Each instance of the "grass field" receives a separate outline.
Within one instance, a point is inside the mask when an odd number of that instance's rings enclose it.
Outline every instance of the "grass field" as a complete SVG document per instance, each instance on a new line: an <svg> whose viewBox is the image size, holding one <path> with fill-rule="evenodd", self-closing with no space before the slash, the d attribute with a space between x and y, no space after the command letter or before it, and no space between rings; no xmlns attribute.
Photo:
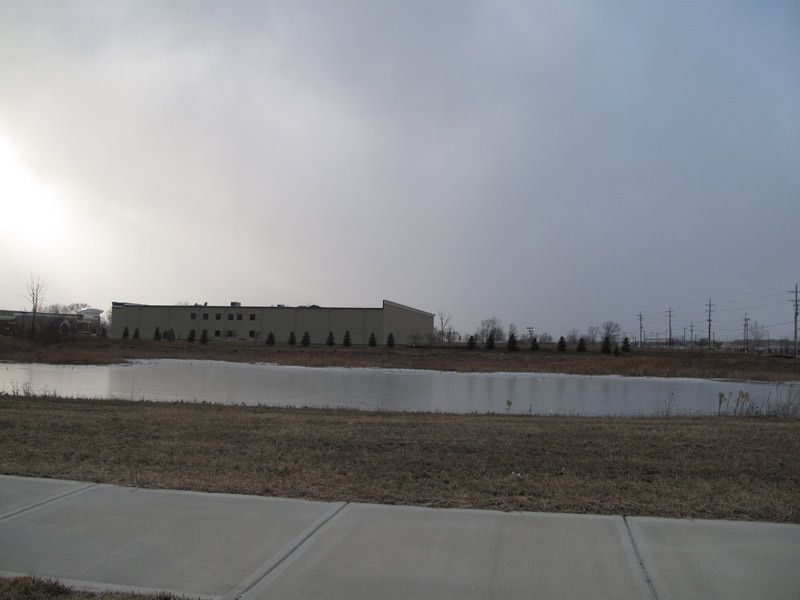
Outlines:
<svg viewBox="0 0 800 600"><path fill-rule="evenodd" d="M269 346L255 343L219 343L204 345L196 343L143 340L121 340L106 338L76 338L63 342L45 344L22 338L0 337L0 360L60 364L113 364L129 359L151 359L166 358L220 360L320 367L377 367L469 372L539 372L596 375L713 378L773 382L800 381L800 360L714 351L649 350L616 356L600 354L598 347L582 353L571 351L562 353L548 347L538 352L523 350L511 352L504 349L471 351L461 347L378 348L360 347L294 346Z"/></svg>
<svg viewBox="0 0 800 600"><path fill-rule="evenodd" d="M800 522L800 420L760 417L648 418L599 418L429 414L59 399L0 396L0 473L70 479L144 487L251 494L324 500L488 509Z"/></svg>

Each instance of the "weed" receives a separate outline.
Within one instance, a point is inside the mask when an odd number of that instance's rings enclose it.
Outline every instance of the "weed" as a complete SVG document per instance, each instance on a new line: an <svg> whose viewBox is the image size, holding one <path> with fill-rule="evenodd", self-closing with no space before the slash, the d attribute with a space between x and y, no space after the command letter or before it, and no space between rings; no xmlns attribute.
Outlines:
<svg viewBox="0 0 800 600"><path fill-rule="evenodd" d="M7 600L178 600L175 595L167 593L156 593L142 594L118 592L110 592L102 593L75 590L63 584L57 580L25 576L27 577L0 578L0 598Z"/></svg>
<svg viewBox="0 0 800 600"><path fill-rule="evenodd" d="M744 417L761 416L800 419L800 387L790 385L784 389L779 387L776 391L774 401L771 393L765 398L754 398L747 392L740 390L734 399L732 392L727 395L719 393L718 415L742 416Z"/></svg>

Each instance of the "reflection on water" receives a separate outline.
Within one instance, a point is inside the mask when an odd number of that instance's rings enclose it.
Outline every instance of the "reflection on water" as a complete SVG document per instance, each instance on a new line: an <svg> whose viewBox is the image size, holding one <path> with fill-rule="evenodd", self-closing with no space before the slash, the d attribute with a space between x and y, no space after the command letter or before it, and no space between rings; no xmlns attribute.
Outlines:
<svg viewBox="0 0 800 600"><path fill-rule="evenodd" d="M719 393L737 395L741 390L758 399L774 398L787 389L786 385L686 379L634 378L524 373L468 373L375 369L313 368L272 365L165 359L106 366L61 366L37 364L0 363L0 391L7 394L25 390L76 397L208 402L230 404L355 408L369 410L430 411L458 413L499 413L609 415L717 414Z"/></svg>

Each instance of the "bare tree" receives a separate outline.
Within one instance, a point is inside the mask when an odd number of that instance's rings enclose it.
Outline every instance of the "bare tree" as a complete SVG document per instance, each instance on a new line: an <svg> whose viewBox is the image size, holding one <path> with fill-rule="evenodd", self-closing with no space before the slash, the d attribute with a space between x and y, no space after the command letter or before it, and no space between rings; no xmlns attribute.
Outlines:
<svg viewBox="0 0 800 600"><path fill-rule="evenodd" d="M452 318L452 316L446 313L443 309L439 309L437 312L438 319L439 317L440 326L437 333L438 333L439 342L444 342L447 328Z"/></svg>
<svg viewBox="0 0 800 600"><path fill-rule="evenodd" d="M571 328L568 333L565 341L569 344L577 344L578 340L580 336L578 330L574 328Z"/></svg>
<svg viewBox="0 0 800 600"><path fill-rule="evenodd" d="M611 343L613 344L617 342L621 331L621 326L615 321L605 321L602 325L602 331L604 337L608 337Z"/></svg>
<svg viewBox="0 0 800 600"><path fill-rule="evenodd" d="M51 304L46 307L41 311L54 314L77 314L79 311L89 307L89 303L79 302L74 302L66 305L57 303Z"/></svg>
<svg viewBox="0 0 800 600"><path fill-rule="evenodd" d="M553 337L550 333L544 332L539 335L539 337L538 341L541 343L548 343L548 344L553 342Z"/></svg>
<svg viewBox="0 0 800 600"><path fill-rule="evenodd" d="M760 345L762 341L764 341L766 337L766 327L760 324L756 321L753 321L748 328L748 335L754 346Z"/></svg>
<svg viewBox="0 0 800 600"><path fill-rule="evenodd" d="M42 279L39 274L30 273L29 279L26 285L26 293L25 298L30 302L32 315L31 322L31 337L35 337L35 331L36 315L40 308L42 302L44 298L47 287L46 281Z"/></svg>
<svg viewBox="0 0 800 600"><path fill-rule="evenodd" d="M492 317L487 319L483 319L480 323L475 335L477 340L482 343L485 342L491 334L495 343L503 343L505 340L505 331L503 330L502 323L497 317Z"/></svg>
<svg viewBox="0 0 800 600"><path fill-rule="evenodd" d="M587 328L587 337L591 344L595 344L600 333L600 328L596 326L591 326Z"/></svg>

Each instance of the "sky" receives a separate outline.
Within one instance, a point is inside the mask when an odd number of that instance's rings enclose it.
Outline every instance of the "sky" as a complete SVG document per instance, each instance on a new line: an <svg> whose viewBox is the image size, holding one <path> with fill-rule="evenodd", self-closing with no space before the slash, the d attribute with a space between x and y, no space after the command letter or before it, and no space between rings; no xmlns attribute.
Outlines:
<svg viewBox="0 0 800 600"><path fill-rule="evenodd" d="M793 335L793 288L800 278L800 1L654 0L401 1L0 0L0 309L25 309L25 285L32 273L47 281L46 303L84 302L107 311L113 301L159 304L189 302L379 307L384 298L450 317L453 328L469 334L487 317L557 336L614 319L633 339L639 336L639 315L647 335L665 334L671 307L673 335L706 328L710 300L715 340L742 337L744 316L768 328L771 339Z"/></svg>

